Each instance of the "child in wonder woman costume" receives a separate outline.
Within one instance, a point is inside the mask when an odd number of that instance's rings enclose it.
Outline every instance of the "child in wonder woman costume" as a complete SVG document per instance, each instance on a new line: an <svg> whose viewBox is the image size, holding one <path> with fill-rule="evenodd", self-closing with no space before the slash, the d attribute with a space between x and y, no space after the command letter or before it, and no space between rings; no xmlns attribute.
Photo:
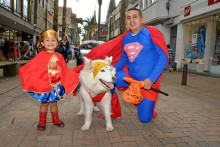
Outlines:
<svg viewBox="0 0 220 147"><path fill-rule="evenodd" d="M65 124L59 119L57 101L64 98L68 94L72 92L76 87L78 83L74 78L75 74L72 70L68 68L62 55L54 51L58 45L58 39L56 31L52 30L47 30L41 34L41 44L44 50L42 51L19 70L19 76L21 79L22 86L24 91L28 91L29 94L35 99L41 102L39 114L39 123L36 129L43 131L46 129L46 121L48 109L49 105L52 117L53 124L59 127L64 127Z"/></svg>

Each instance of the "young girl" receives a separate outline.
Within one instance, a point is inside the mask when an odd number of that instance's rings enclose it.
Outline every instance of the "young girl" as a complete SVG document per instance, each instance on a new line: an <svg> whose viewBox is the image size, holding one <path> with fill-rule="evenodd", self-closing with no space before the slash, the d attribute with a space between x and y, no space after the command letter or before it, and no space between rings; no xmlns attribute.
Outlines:
<svg viewBox="0 0 220 147"><path fill-rule="evenodd" d="M74 78L75 74L72 70L68 68L62 55L54 51L58 45L57 33L53 30L47 30L41 34L41 44L44 49L36 56L26 64L19 70L19 77L21 78L21 82L23 87L23 90L28 91L31 96L35 99L41 102L39 114L39 123L36 129L43 131L46 129L46 121L48 109L49 105L52 117L53 124L59 127L64 127L64 123L59 119L57 101L64 98L66 94L71 93L76 87L78 83Z"/></svg>

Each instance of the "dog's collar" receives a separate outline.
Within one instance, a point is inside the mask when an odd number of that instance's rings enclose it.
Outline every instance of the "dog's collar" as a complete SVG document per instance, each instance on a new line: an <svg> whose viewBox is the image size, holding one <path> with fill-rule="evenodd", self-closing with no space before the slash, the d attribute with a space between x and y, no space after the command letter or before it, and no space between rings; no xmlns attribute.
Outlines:
<svg viewBox="0 0 220 147"><path fill-rule="evenodd" d="M93 97L92 97L90 93L88 91L88 93L90 96L93 102L100 102L103 98L104 97L106 92L101 93Z"/></svg>
<svg viewBox="0 0 220 147"><path fill-rule="evenodd" d="M92 97L92 96L86 86L85 85L83 86L91 98L93 102L100 102L103 98L104 97L106 92L101 93L96 95L97 96ZM81 84L81 86L82 86L82 85Z"/></svg>

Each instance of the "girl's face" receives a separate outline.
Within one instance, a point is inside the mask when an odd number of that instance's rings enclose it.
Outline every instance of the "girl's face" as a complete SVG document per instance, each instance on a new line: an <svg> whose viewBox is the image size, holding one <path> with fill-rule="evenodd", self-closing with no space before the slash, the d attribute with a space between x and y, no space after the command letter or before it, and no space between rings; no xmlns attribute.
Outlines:
<svg viewBox="0 0 220 147"><path fill-rule="evenodd" d="M43 47L44 46L46 50L46 51L50 52L54 52L57 46L58 46L58 42L56 38L54 37L49 37L45 38L41 43Z"/></svg>

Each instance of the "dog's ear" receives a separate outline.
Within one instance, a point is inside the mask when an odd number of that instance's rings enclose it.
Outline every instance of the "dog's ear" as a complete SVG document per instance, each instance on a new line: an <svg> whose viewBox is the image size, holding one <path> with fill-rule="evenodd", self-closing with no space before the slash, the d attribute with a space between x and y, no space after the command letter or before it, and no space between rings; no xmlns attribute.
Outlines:
<svg viewBox="0 0 220 147"><path fill-rule="evenodd" d="M111 66L112 60L113 57L112 56L108 57L106 55L105 60L109 66L110 64Z"/></svg>
<svg viewBox="0 0 220 147"><path fill-rule="evenodd" d="M85 65L89 65L91 62L91 60L86 57L84 57Z"/></svg>
<svg viewBox="0 0 220 147"><path fill-rule="evenodd" d="M93 66L92 63L93 65L92 60L89 59L85 57L84 56L85 66L84 67L90 70L93 70Z"/></svg>

